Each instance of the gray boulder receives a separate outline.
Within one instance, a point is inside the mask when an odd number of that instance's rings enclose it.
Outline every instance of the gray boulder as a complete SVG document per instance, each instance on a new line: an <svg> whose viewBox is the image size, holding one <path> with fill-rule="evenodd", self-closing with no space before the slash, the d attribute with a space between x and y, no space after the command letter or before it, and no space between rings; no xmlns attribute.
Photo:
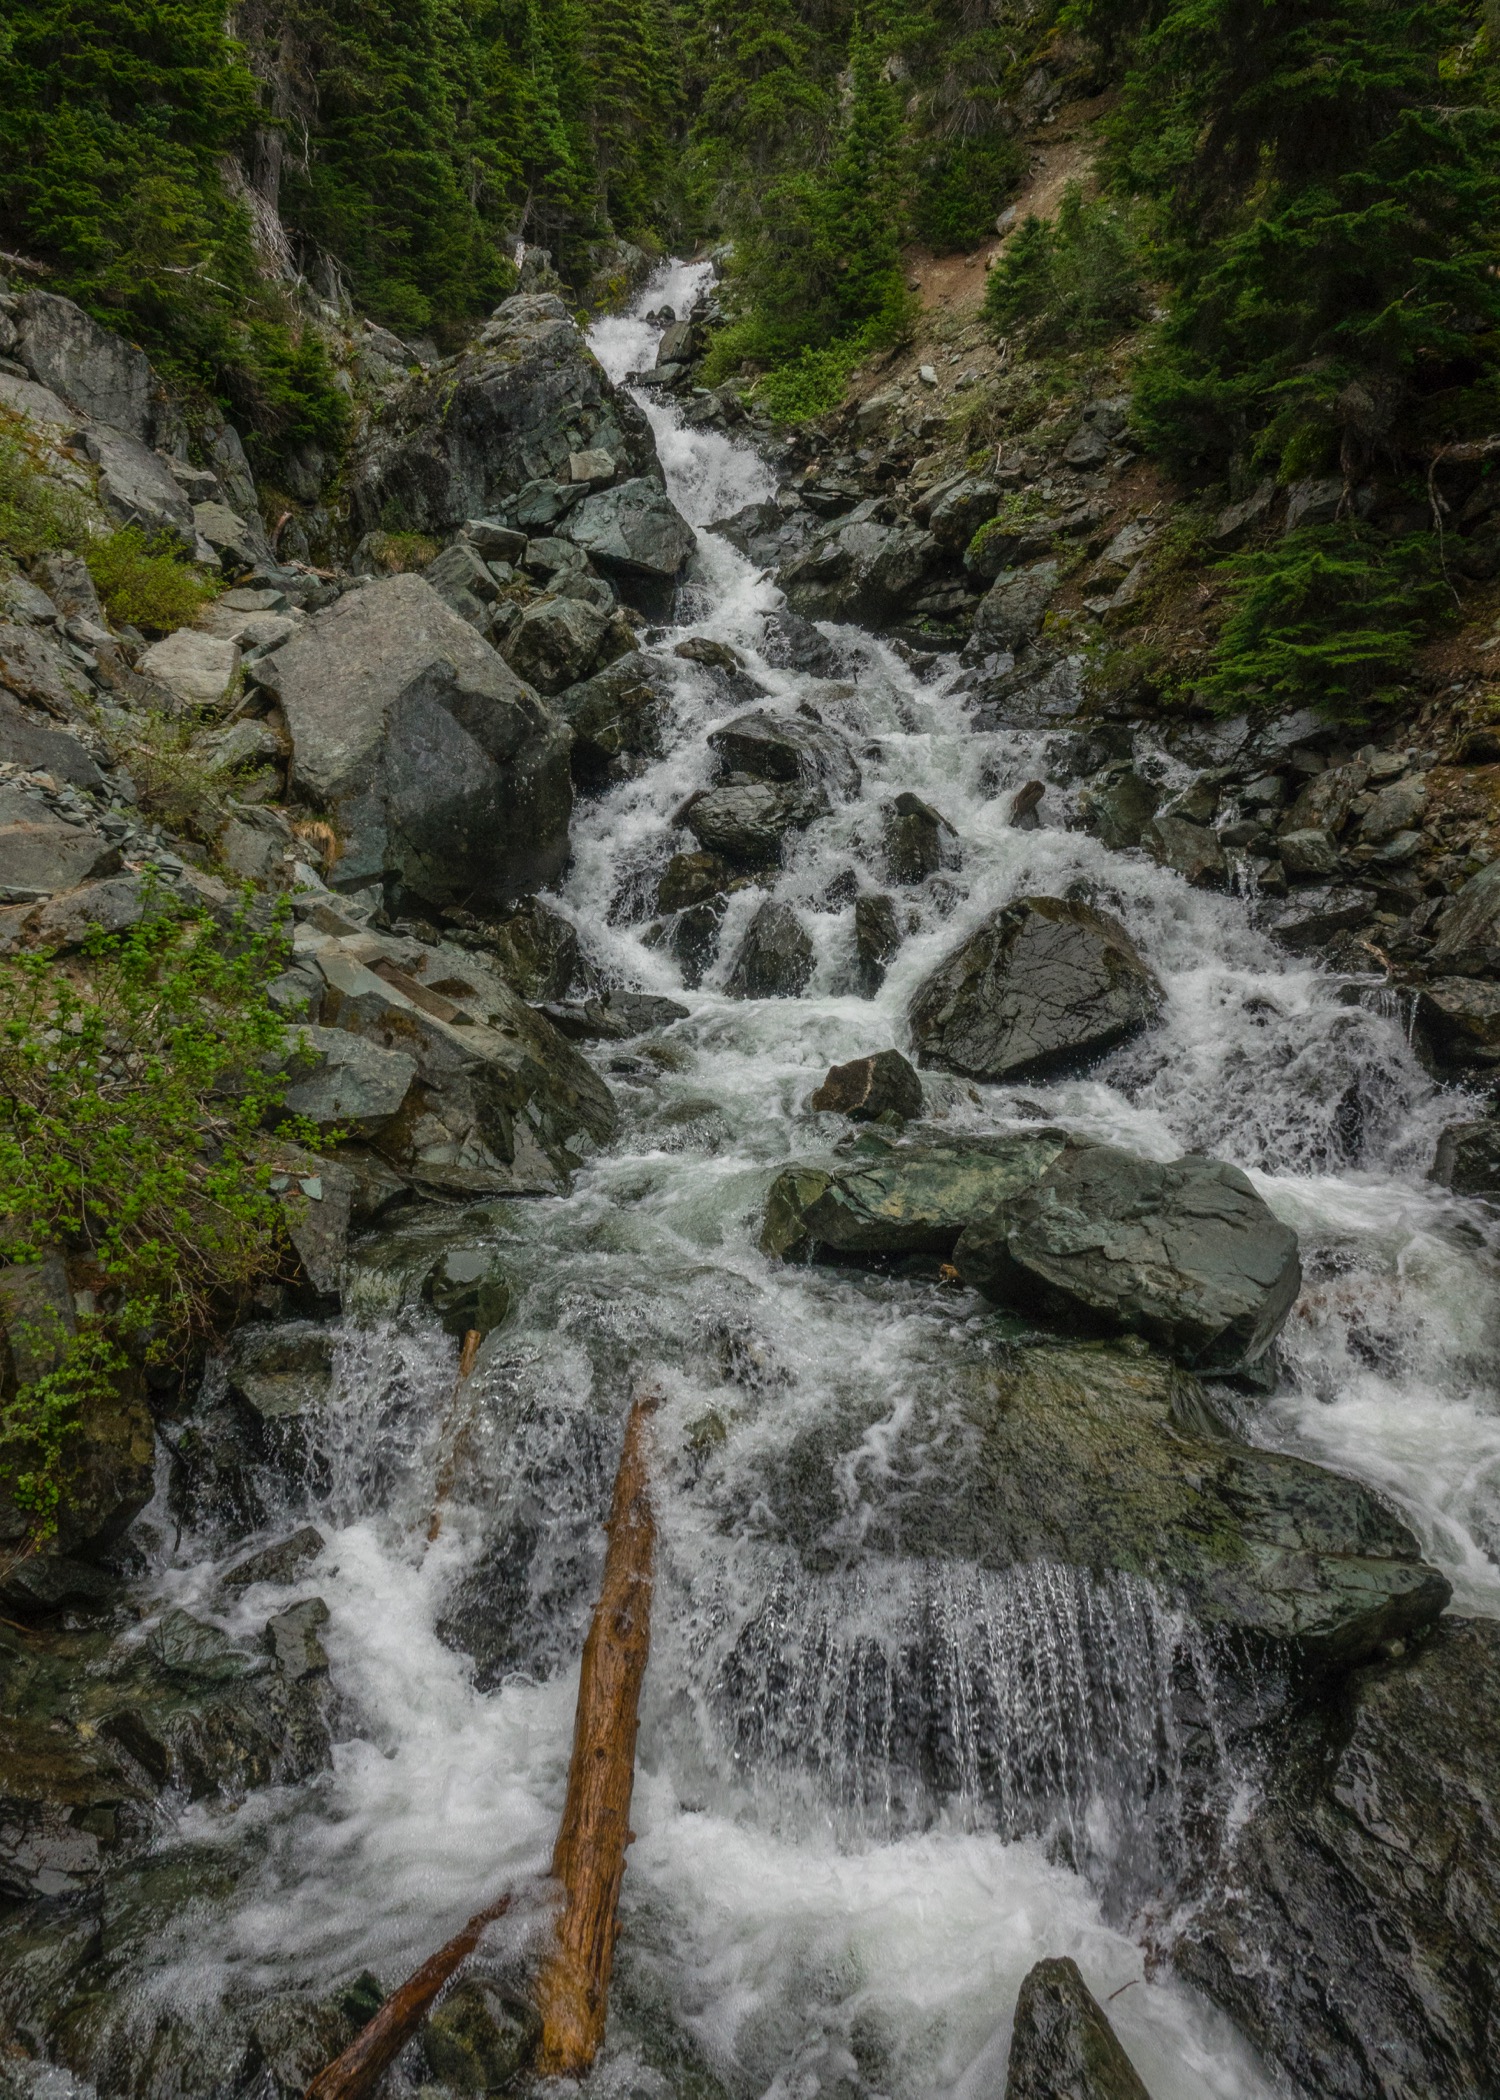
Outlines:
<svg viewBox="0 0 1500 2100"><path fill-rule="evenodd" d="M744 785L715 788L696 797L681 819L705 851L721 856L737 867L755 868L779 862L788 833L803 827L817 814L817 806L799 789L755 781Z"/></svg>
<svg viewBox="0 0 1500 2100"><path fill-rule="evenodd" d="M1199 887L1223 886L1227 873L1227 864L1222 846L1212 828L1181 816L1163 813L1144 826L1141 842L1154 860L1183 876L1189 884Z"/></svg>
<svg viewBox="0 0 1500 2100"><path fill-rule="evenodd" d="M80 738L27 712L8 692L0 691L0 762L14 764L27 771L45 771L60 781L95 792L103 786L103 774Z"/></svg>
<svg viewBox="0 0 1500 2100"><path fill-rule="evenodd" d="M1429 1063L1439 1071L1456 1071L1475 1067L1488 1070L1500 1062L1500 983L1463 977L1440 977L1423 987L1417 997L1415 1042Z"/></svg>
<svg viewBox="0 0 1500 2100"><path fill-rule="evenodd" d="M822 1084L810 1098L809 1105L814 1111L840 1113L855 1121L871 1121L892 1115L904 1120L920 1115L923 1103L922 1083L916 1071L898 1051L890 1049L831 1067Z"/></svg>
<svg viewBox="0 0 1500 2100"><path fill-rule="evenodd" d="M937 543L930 532L914 524L883 524L859 513L873 506L861 505L835 532L822 538L780 570L777 577L792 612L806 619L882 625L900 612L903 605L920 587L937 554Z"/></svg>
<svg viewBox="0 0 1500 2100"><path fill-rule="evenodd" d="M1275 1217L1242 1172L1227 1164L1191 1155L1167 1164L1141 1159L1112 1146L1074 1143L1053 1161L1038 1181L965 1229L953 1257L962 1279L1009 1309L1065 1328L1141 1334L1191 1368L1238 1370L1260 1357L1286 1321L1302 1284L1297 1235Z"/></svg>
<svg viewBox="0 0 1500 2100"><path fill-rule="evenodd" d="M566 864L572 793L567 731L483 640L419 577L404 574L347 594L270 657L261 676L272 676L292 740L291 785L329 813L343 842L335 880L351 887L388 875L429 901L492 909L553 880Z"/></svg>
<svg viewBox="0 0 1500 2100"><path fill-rule="evenodd" d="M1136 772L1127 762L1112 766L1089 782L1079 795L1079 812L1085 827L1112 851L1125 851L1139 846L1161 800L1161 789Z"/></svg>
<svg viewBox="0 0 1500 2100"><path fill-rule="evenodd" d="M1443 973L1467 974L1471 969L1488 972L1500 964L1500 858L1476 873L1445 908L1440 918L1432 955L1433 966Z"/></svg>
<svg viewBox="0 0 1500 2100"><path fill-rule="evenodd" d="M145 912L146 885L141 875L127 874L92 882L56 895L26 913L19 928L5 934L5 945L23 945L62 953L82 945L94 928L113 935L139 924Z"/></svg>
<svg viewBox="0 0 1500 2100"><path fill-rule="evenodd" d="M635 650L553 697L553 710L574 734L571 758L574 781L581 790L596 791L634 772L636 763L660 757L663 749L662 735L668 711L668 701L647 657Z"/></svg>
<svg viewBox="0 0 1500 2100"><path fill-rule="evenodd" d="M29 626L0 619L0 684L16 699L42 708L60 720L81 720L92 694L79 667L65 652L60 640Z"/></svg>
<svg viewBox="0 0 1500 2100"><path fill-rule="evenodd" d="M768 900L752 918L736 954L725 988L730 997L745 999L798 997L811 979L814 960L811 938L791 907Z"/></svg>
<svg viewBox="0 0 1500 2100"><path fill-rule="evenodd" d="M676 581L697 545L693 531L656 479L636 477L590 495L573 509L558 530L603 569L626 578L637 577L664 585Z"/></svg>
<svg viewBox="0 0 1500 2100"><path fill-rule="evenodd" d="M859 1138L846 1161L831 1167L791 1166L778 1175L768 1194L760 1245L769 1255L790 1260L886 1257L910 1254L950 1256L965 1229L1009 1198L1033 1186L1070 1143L1066 1132L1050 1128L1011 1136L935 1137L925 1132L897 1143L874 1133Z"/></svg>
<svg viewBox="0 0 1500 2100"><path fill-rule="evenodd" d="M497 513L526 530L529 521L512 515L511 499L530 483L567 476L569 456L583 448L604 449L636 476L655 468L655 450L647 422L629 395L613 387L590 352L560 297L546 293L521 295L503 302L471 352L395 386L380 404L351 476L350 499L358 531L380 530L386 515L398 515L409 528L442 534Z"/></svg>
<svg viewBox="0 0 1500 2100"><path fill-rule="evenodd" d="M887 896L865 892L855 899L853 918L855 979L859 995L873 999L883 983L891 962L900 945L901 935L893 900Z"/></svg>
<svg viewBox="0 0 1500 2100"><path fill-rule="evenodd" d="M417 1073L416 1060L406 1052L387 1049L340 1029L303 1026L296 1030L290 1067L295 1082L287 1089L282 1105L285 1113L305 1118L323 1129L341 1129L366 1137L377 1135L399 1113Z"/></svg>
<svg viewBox="0 0 1500 2100"><path fill-rule="evenodd" d="M1457 1195L1500 1199L1500 1117L1493 1116L1450 1126L1441 1133L1429 1178L1451 1189Z"/></svg>
<svg viewBox="0 0 1500 2100"><path fill-rule="evenodd" d="M87 824L69 825L57 818L37 794L16 786L0 786L0 897L11 903L33 902L115 873L121 865L120 848Z"/></svg>
<svg viewBox="0 0 1500 2100"><path fill-rule="evenodd" d="M1331 884L1306 887L1286 899L1266 899L1257 915L1260 925L1282 946L1301 954L1324 946L1340 933L1356 929L1368 923L1376 907L1375 892L1361 887Z"/></svg>
<svg viewBox="0 0 1500 2100"><path fill-rule="evenodd" d="M882 808L882 835L889 880L904 885L917 885L939 870L947 858L955 856L956 834L940 813L911 792L902 792Z"/></svg>
<svg viewBox="0 0 1500 2100"><path fill-rule="evenodd" d="M1500 1972L1500 1776L1494 1753L1495 1721L1500 1709L1500 1622L1444 1617L1426 1641L1392 1663L1360 1670L1321 1708L1289 1728L1267 1761L1264 1793L1240 1831L1224 1870L1174 1948L1175 1969L1225 2008L1242 2032L1295 2090L1330 2100L1473 2100L1494 2088L1496 1974Z"/></svg>
<svg viewBox="0 0 1500 2100"><path fill-rule="evenodd" d="M480 1243L450 1245L434 1262L423 1280L421 1295L450 1334L460 1337L476 1331L484 1335L503 1323L511 1306L511 1286L495 1249Z"/></svg>
<svg viewBox="0 0 1500 2100"><path fill-rule="evenodd" d="M594 664L610 624L609 615L581 598L559 597L529 605L506 639L502 653L514 671L544 694L552 695L583 680Z"/></svg>
<svg viewBox="0 0 1500 2100"><path fill-rule="evenodd" d="M1020 899L990 916L919 988L908 1015L920 1062L986 1081L1073 1068L1126 1040L1157 1019L1163 992L1118 921L1079 902L1037 896Z"/></svg>
<svg viewBox="0 0 1500 2100"><path fill-rule="evenodd" d="M1038 633L1061 578L1057 561L1045 560L1027 569L1002 572L994 581L975 614L972 637L966 654L977 657L996 652L1013 652Z"/></svg>
<svg viewBox="0 0 1500 2100"><path fill-rule="evenodd" d="M108 426L143 445L152 438L154 382L145 353L99 324L72 301L48 292L32 291L17 301L14 316L20 356L39 383L67 401L82 417Z"/></svg>
<svg viewBox="0 0 1500 2100"><path fill-rule="evenodd" d="M98 496L105 510L121 524L136 524L148 535L167 534L189 553L196 549L197 536L192 507L160 456L135 437L98 423L87 425L82 434L83 448L98 470Z"/></svg>
<svg viewBox="0 0 1500 2100"><path fill-rule="evenodd" d="M1104 2012L1088 1988L1076 1963L1068 1958L1050 1958L1036 1963L1023 1980L1015 2010L1004 2100L1150 2100L1150 2096L1118 2040Z"/></svg>
<svg viewBox="0 0 1500 2100"><path fill-rule="evenodd" d="M811 792L821 788L840 801L857 798L862 784L860 770L846 740L821 722L810 710L777 715L761 709L737 717L710 735L709 742L727 769L765 781L796 784Z"/></svg>

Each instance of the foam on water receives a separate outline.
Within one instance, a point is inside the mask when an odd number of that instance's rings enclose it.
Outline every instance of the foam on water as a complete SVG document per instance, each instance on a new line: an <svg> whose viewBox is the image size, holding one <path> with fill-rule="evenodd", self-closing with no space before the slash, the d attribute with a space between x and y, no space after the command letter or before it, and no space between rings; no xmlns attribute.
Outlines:
<svg viewBox="0 0 1500 2100"><path fill-rule="evenodd" d="M814 983L799 1001L733 1002L721 990L738 935L765 892L736 895L706 984L684 993L670 957L643 938L676 807L711 777L710 731L747 703L717 672L662 654L673 719L663 760L575 814L573 865L559 899L604 975L684 1000L652 1066L626 1053L609 1070L627 1130L564 1199L496 1206L490 1224L516 1282L516 1310L480 1355L467 1466L440 1540L423 1550L453 1346L376 1281L341 1344L322 1489L284 1511L317 1520L331 1545L309 1582L332 1609L326 1640L353 1725L324 1783L185 1819L184 1830L260 1848L242 1897L161 1958L161 1976L204 1993L400 1974L500 1887L544 1870L565 1780L578 1648L600 1562L598 1523L633 1376L661 1379L661 1574L620 1952L627 1997L661 2003L737 2095L989 2095L1000 2087L1015 1989L1036 1958L1075 1955L1157 2100L1260 2100L1270 2089L1222 2020L1182 1986L1143 1975L1142 1877L1176 1872L1195 1816L1221 1824L1240 1810L1230 1758L1215 1737L1211 1658L1142 1586L1041 1569L1009 1579L885 1558L881 1526L910 1469L955 1463L954 1423L921 1408L961 1364L983 1361L992 1322L975 1299L933 1285L768 1265L754 1244L770 1169L832 1139L804 1104L831 1061L905 1041L904 1011L918 981L984 914L1019 894L1082 882L1123 919L1168 990L1163 1024L1082 1080L987 1089L930 1075L929 1101L957 1127L1002 1130L1040 1115L1161 1158L1200 1148L1238 1162L1302 1237L1309 1285L1286 1336L1281 1390L1244 1408L1247 1434L1367 1479L1401 1506L1469 1609L1500 1610L1500 1451L1492 1226L1423 1179L1438 1131L1465 1106L1424 1077L1394 1016L1269 944L1238 897L1204 892L1068 827L1070 795L1049 787L1035 833L1007 826L1009 791L1044 771L1038 737L974 729L951 671L924 680L870 637L837 632L847 675L818 681L767 662L765 621L780 597L726 542L701 530L686 631L731 643L773 708L811 700L860 753L863 792L799 840L769 885L803 914L817 949ZM851 870L880 887L880 803L904 789L936 804L958 834L958 862L900 898L908 933L878 999L853 996L851 907L832 886ZM643 393L675 498L700 528L774 488L756 455ZM591 341L616 378L651 362L659 330L638 316L691 304L705 269L672 264ZM771 1474L805 1446L817 1504L815 1574L792 1562L766 1512ZM222 1611L199 1540L161 1571L162 1598ZM510 1629L487 1662L445 1643L466 1612ZM599 2080L609 2094L649 2087L627 2036ZM287 1593L252 1590L225 1622L248 1631ZM936 1736L917 1741L906 1720L938 1712ZM515 1960L532 1913L495 1957Z"/></svg>

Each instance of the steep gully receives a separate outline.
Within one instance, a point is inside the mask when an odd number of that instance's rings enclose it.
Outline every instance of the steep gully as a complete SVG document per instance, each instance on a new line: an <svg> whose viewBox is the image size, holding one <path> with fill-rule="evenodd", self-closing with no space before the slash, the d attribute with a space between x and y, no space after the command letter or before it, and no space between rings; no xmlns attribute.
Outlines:
<svg viewBox="0 0 1500 2100"><path fill-rule="evenodd" d="M393 1235L363 1255L340 1339L323 1485L285 1509L329 1540L316 1574L336 1681L360 1722L321 1784L255 1796L230 1819L189 1808L178 1832L245 1861L224 1906L185 1914L133 1987L140 2003L205 2013L219 1994L331 1985L366 1967L393 1980L496 1890L546 1870L570 1738L577 1648L601 1558L597 1527L633 1373L662 1381L659 1593L638 1771L613 2037L595 2082L608 2095L687 2089L660 2066L683 2043L736 2094L984 2094L1000 2088L1017 1986L1039 1956L1073 1954L1156 2100L1251 2100L1276 2089L1221 2013L1153 1962L1202 1890L1200 1868L1255 1794L1208 1643L1140 1583L1039 1566L998 1573L890 1557L875 1549L947 1454L918 1401L988 1359L995 1316L950 1283L769 1264L755 1245L771 1170L820 1146L804 1104L830 1063L903 1041L912 990L970 926L1013 895L1095 884L1167 986L1162 1024L1081 1079L986 1089L928 1074L927 1109L961 1132L1054 1122L1158 1159L1197 1149L1239 1164L1301 1240L1308 1282L1284 1339L1276 1392L1231 1400L1251 1441L1311 1457L1378 1488L1399 1507L1469 1615L1500 1616L1500 1420L1493 1399L1492 1227L1424 1179L1439 1130L1462 1111L1420 1072L1394 1013L1343 1001L1337 980L1273 950L1236 896L1207 892L1061 824L1058 794L1040 830L1010 828L1007 791L1040 772L1029 733L974 730L952 671L923 679L869 636L838 633L839 676L818 679L767 660L775 589L721 539L701 528L697 567L679 602L680 633L730 644L775 708L811 700L860 752L862 792L798 840L770 884L812 934L814 975L800 999L731 1000L723 979L764 887L734 894L706 982L691 991L619 901L657 871L674 810L709 777L708 733L746 700L713 666L678 660L669 755L577 813L563 905L607 977L681 1000L688 1016L609 1068L627 1130L566 1197L490 1206L486 1225L515 1284L515 1311L481 1351L463 1486L435 1544L422 1550L456 1345L396 1303L450 1225ZM848 870L873 864L882 802L907 790L938 807L957 835L954 864L901 898L908 934L876 999L852 997ZM756 454L644 397L674 499L698 528L774 491ZM213 1563L184 1538L154 1574L161 1602L222 1611ZM591 345L616 380L651 360L656 325L628 316L595 324ZM1364 1166L1326 1172L1324 1138L1353 1077L1367 1102ZM818 1472L816 1549L792 1551L783 1474L791 1459ZM651 283L636 309L687 308L700 272L675 265ZM519 1971L540 1919L524 1911L497 1934L494 1965ZM938 1708L937 1745L913 1746L912 1707Z"/></svg>

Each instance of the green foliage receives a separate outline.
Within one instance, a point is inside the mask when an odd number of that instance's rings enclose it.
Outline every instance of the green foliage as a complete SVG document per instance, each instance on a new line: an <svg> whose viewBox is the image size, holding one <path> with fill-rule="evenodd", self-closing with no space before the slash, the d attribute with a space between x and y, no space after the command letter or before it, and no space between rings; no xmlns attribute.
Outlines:
<svg viewBox="0 0 1500 2100"><path fill-rule="evenodd" d="M997 334L1020 328L1032 346L1076 348L1104 342L1140 321L1144 311L1137 243L1128 212L1112 201L1087 199L1078 183L1067 186L1054 223L1030 215L1015 232L988 277L983 308L984 319Z"/></svg>
<svg viewBox="0 0 1500 2100"><path fill-rule="evenodd" d="M1025 157L1018 143L1001 132L939 141L920 159L918 181L912 204L912 227L916 237L940 253L973 249L993 233L993 221L1006 196L1018 187L1025 173Z"/></svg>
<svg viewBox="0 0 1500 2100"><path fill-rule="evenodd" d="M165 634L189 623L215 593L170 540L150 540L139 526L128 526L88 542L82 551L107 615L116 626L130 624L148 633Z"/></svg>
<svg viewBox="0 0 1500 2100"><path fill-rule="evenodd" d="M89 1261L99 1311L55 1369L25 1385L0 1414L0 1437L29 1441L24 1477L13 1483L44 1529L56 1496L56 1462L79 1409L117 1373L124 1352L167 1360L285 1258L281 1211L262 1152L261 1126L283 1096L287 1027L265 994L286 953L284 917L257 929L248 900L225 931L206 917L180 919L159 899L138 928L114 939L92 936L81 969L44 956L0 957L0 1262L33 1262L58 1245Z"/></svg>
<svg viewBox="0 0 1500 2100"><path fill-rule="evenodd" d="M116 759L127 767L136 786L141 812L171 830L213 847L230 813L229 800L244 789L252 767L221 764L205 758L197 739L201 725L190 716L137 709L112 723L107 734Z"/></svg>
<svg viewBox="0 0 1500 2100"><path fill-rule="evenodd" d="M26 425L22 419L0 412L0 546L11 556L25 561L52 548L75 546L86 537L89 527L89 513L81 498L48 476L23 442Z"/></svg>
<svg viewBox="0 0 1500 2100"><path fill-rule="evenodd" d="M1208 693L1225 711L1247 705L1317 705L1335 720L1356 724L1397 697L1398 684L1443 602L1445 591L1435 539L1423 533L1389 543L1353 519L1339 524L1299 530L1267 547L1236 554L1219 571L1228 579L1234 607L1223 629Z"/></svg>

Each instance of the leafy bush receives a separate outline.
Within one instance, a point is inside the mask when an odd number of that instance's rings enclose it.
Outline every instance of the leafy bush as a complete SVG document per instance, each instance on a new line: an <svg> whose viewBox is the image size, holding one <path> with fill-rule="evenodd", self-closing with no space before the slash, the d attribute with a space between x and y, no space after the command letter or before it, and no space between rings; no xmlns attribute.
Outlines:
<svg viewBox="0 0 1500 2100"><path fill-rule="evenodd" d="M1144 310L1136 238L1129 213L1105 200L1087 201L1079 184L1068 185L1054 223L1029 215L1010 240L987 279L983 317L996 334L1020 328L1034 346L1076 348L1102 342L1142 320Z"/></svg>
<svg viewBox="0 0 1500 2100"><path fill-rule="evenodd" d="M922 163L912 211L915 236L940 253L973 249L992 234L994 218L1005 197L1017 188L1027 168L1024 153L1016 142L1000 133L941 141Z"/></svg>
<svg viewBox="0 0 1500 2100"><path fill-rule="evenodd" d="M168 1361L285 1261L283 1216L261 1150L261 1128L285 1091L286 1025L265 994L285 962L284 917L257 928L248 898L231 927L221 930L209 917L178 918L159 898L139 927L114 939L92 936L81 969L44 956L0 957L0 1262L33 1262L57 1245L88 1264L97 1306L57 1370L24 1386L0 1414L0 1438L26 1450L26 1469L10 1485L43 1532L56 1505L56 1463L80 1411L130 1356Z"/></svg>
<svg viewBox="0 0 1500 2100"><path fill-rule="evenodd" d="M0 545L11 555L24 561L51 548L74 546L85 538L89 529L89 512L82 498L48 476L28 451L22 437L25 427L21 419L0 411Z"/></svg>
<svg viewBox="0 0 1500 2100"><path fill-rule="evenodd" d="M105 609L114 625L132 625L148 633L165 634L191 622L203 605L214 595L213 588L167 539L149 540L139 526L128 526L85 544L82 552Z"/></svg>
<svg viewBox="0 0 1500 2100"><path fill-rule="evenodd" d="M229 799L242 787L253 766L220 764L206 757L197 741L200 726L188 715L135 710L111 723L106 732L116 759L126 766L135 785L141 812L173 831L213 846L229 813Z"/></svg>
<svg viewBox="0 0 1500 2100"><path fill-rule="evenodd" d="M1248 704L1316 705L1335 720L1359 725L1372 710L1397 698L1397 685L1445 597L1435 538L1422 533L1389 543L1355 520L1293 532L1270 547L1242 552L1220 566L1232 589L1233 608L1220 634L1207 693L1225 711Z"/></svg>

